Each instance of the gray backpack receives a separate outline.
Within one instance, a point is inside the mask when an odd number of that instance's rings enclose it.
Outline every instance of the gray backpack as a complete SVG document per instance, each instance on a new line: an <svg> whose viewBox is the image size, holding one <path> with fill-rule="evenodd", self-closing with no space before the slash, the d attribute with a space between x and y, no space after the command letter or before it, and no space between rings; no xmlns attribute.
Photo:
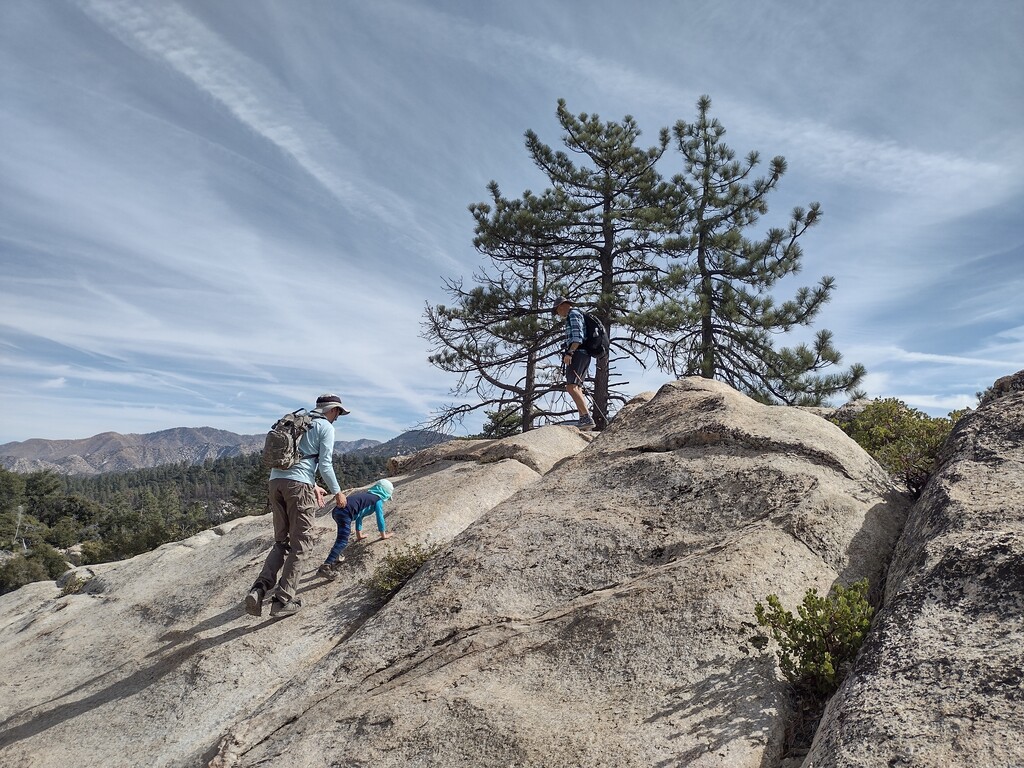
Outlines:
<svg viewBox="0 0 1024 768"><path fill-rule="evenodd" d="M276 422L266 436L262 457L262 467L269 469L289 469L304 458L313 458L319 454L305 456L300 453L298 447L299 440L311 427L315 418L322 418L319 414L315 415L303 408L285 415Z"/></svg>

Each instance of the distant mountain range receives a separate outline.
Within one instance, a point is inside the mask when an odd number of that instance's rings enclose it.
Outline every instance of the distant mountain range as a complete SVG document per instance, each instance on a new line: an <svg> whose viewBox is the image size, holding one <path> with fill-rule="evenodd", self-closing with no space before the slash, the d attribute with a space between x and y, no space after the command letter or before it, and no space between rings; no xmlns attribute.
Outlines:
<svg viewBox="0 0 1024 768"><path fill-rule="evenodd" d="M207 427L195 428L177 428L146 434L123 434L108 432L79 440L55 440L33 439L0 445L0 465L9 470L24 473L51 469L61 474L98 474L131 470L181 462L197 464L207 460L262 451L265 434L243 435ZM387 457L407 454L452 438L443 434L426 430L413 430L384 443L374 440L336 441L335 454L351 453Z"/></svg>

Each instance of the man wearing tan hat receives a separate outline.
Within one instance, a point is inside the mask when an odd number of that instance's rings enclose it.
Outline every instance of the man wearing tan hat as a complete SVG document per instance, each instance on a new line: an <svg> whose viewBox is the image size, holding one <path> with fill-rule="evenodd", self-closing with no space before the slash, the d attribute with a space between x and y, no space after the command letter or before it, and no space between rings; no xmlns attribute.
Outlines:
<svg viewBox="0 0 1024 768"><path fill-rule="evenodd" d="M581 430L586 431L594 429L594 422L589 412L581 387L589 369L591 356L582 346L585 336L585 320L581 311L574 308L570 299L561 296L553 305L551 313L566 320L565 330L566 339L563 351L562 365L566 376L566 391L572 399L579 414L579 420L574 424Z"/></svg>
<svg viewBox="0 0 1024 768"><path fill-rule="evenodd" d="M270 616L293 616L301 608L301 601L295 596L303 562L312 549L315 512L323 505L316 484L317 470L332 495L337 507L343 508L348 504L333 470L333 451L335 439L334 422L339 416L349 414L336 394L324 394L317 399L312 424L299 440L297 446L302 459L287 469L272 469L270 474L269 501L273 516L275 543L267 557L262 570L245 599L246 612L261 617L264 598L274 588Z"/></svg>

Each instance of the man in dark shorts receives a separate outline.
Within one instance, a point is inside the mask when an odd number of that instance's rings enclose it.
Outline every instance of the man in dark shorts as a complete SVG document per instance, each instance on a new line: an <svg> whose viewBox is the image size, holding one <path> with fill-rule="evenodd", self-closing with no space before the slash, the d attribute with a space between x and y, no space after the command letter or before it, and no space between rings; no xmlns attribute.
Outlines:
<svg viewBox="0 0 1024 768"><path fill-rule="evenodd" d="M579 420L574 424L580 429L585 431L593 429L594 422L589 412L582 390L582 384L585 379L590 366L591 356L582 346L585 332L585 320L582 312L574 307L568 298L563 297L558 299L552 308L551 313L566 320L565 329L566 337L562 361L566 377L566 391L572 399L579 414Z"/></svg>

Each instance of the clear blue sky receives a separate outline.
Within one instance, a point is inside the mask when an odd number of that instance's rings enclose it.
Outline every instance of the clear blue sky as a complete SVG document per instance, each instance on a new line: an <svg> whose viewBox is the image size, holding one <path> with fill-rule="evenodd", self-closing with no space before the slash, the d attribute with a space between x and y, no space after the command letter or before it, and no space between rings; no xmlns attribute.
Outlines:
<svg viewBox="0 0 1024 768"><path fill-rule="evenodd" d="M243 433L261 432L283 411L311 403L319 392L338 391L354 413L340 423L339 439L388 438L423 420L455 382L427 364L428 344L418 336L425 302L443 302L442 277L468 277L478 265L467 204L487 199L486 184L493 178L510 197L546 186L524 150L523 133L532 128L551 146L561 145L555 102L614 121L633 114L652 145L660 128L695 116L698 96L708 94L737 154L785 155L790 167L759 230L784 223L792 206L821 201L825 219L804 239L804 269L791 288L834 274L838 289L815 327L831 329L846 361L866 364L869 396L894 396L935 415L974 403L974 392L1024 365L1024 5L1017 0L961 2L778 2L391 0L66 1L2 0L0 18L0 441L86 437L104 431L143 433L176 426L210 426ZM668 379L659 372L626 371L634 392L654 388ZM670 152L660 169L667 176L679 170Z"/></svg>

